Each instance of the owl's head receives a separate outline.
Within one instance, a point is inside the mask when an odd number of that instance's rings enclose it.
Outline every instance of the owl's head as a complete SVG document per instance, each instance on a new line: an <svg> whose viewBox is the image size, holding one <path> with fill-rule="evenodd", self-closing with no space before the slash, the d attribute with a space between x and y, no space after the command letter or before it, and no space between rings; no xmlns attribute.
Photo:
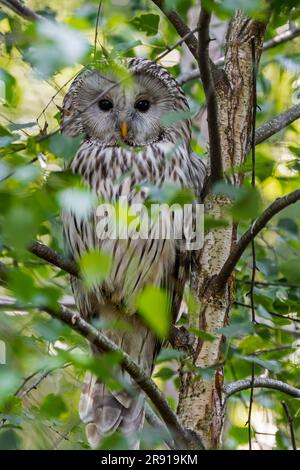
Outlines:
<svg viewBox="0 0 300 470"><path fill-rule="evenodd" d="M172 113L188 111L189 109L185 95L172 75L157 63L144 59L133 58L126 61L125 66L129 73L129 78L121 81L113 72L106 70L85 70L74 80L64 99L63 108L63 130L66 134L74 136L82 133L89 138L96 138L102 143L109 146L124 143L131 146L143 146L160 141L182 142L189 146L191 124L189 119L180 119L180 114L172 118Z"/></svg>

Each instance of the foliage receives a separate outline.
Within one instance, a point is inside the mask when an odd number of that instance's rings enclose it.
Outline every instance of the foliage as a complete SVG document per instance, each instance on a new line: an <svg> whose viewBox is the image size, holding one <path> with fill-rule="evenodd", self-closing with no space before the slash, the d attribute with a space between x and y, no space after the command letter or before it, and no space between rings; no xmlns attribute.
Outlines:
<svg viewBox="0 0 300 470"><path fill-rule="evenodd" d="M152 59L178 40L175 30L150 1L114 2L114 9L107 0L102 3L96 56L93 45L98 2L78 0L64 2L32 0L27 4L46 19L34 24L23 21L7 9L0 11L1 28L4 33L0 63L0 94L3 104L0 119L0 261L11 269L6 284L0 287L1 298L10 295L16 299L17 306L0 308L0 340L5 342L7 364L0 367L0 449L88 448L83 427L77 416L79 390L84 370L89 369L115 388L122 386L116 372L120 358L109 354L97 363L89 357L87 345L79 335L41 311L38 306L56 308L65 295L71 294L67 275L29 253L26 248L31 239L39 239L52 248L62 251L63 246L59 213L62 208L84 214L94 205L93 198L72 175L62 171L80 142L57 133L60 107L70 80L84 67L99 60L128 56L146 56ZM300 361L297 325L300 321L300 207L299 203L281 212L256 239L257 275L254 297L257 308L255 326L251 322L251 311L247 306L235 305L230 316L230 324L221 330L227 340L224 346L225 380L229 381L251 376L252 361L257 375L264 374L299 387L299 367ZM239 233L243 233L266 205L275 199L300 186L299 138L300 128L299 120L257 148L256 191L250 187L251 163L249 156L244 166L245 176L243 188L215 187L215 193L225 193L233 200L229 213L224 215L224 221L207 220L207 229L222 227L230 214L239 224ZM257 126L270 119L299 100L299 38L294 41L263 53L258 76L258 105ZM253 428L258 445L280 449L290 448L290 436L281 400L285 398L294 417L296 437L300 442L300 402L296 399L287 399L274 390L255 390ZM248 445L246 423L249 392L244 391L229 400L227 422L223 446L228 449L244 448ZM163 291L150 287L138 299L140 314L161 338L166 336L169 317L168 301ZM178 384L176 365L182 356L178 351L163 349L158 357L154 375L156 383L166 391L171 404L175 407ZM110 259L104 254L91 252L83 256L80 267L87 285L91 288L109 273ZM239 263L236 272L236 302L249 306L249 288L252 258L249 248ZM217 15L226 20L238 6L248 6L248 13L255 14L262 2L230 0L218 3ZM194 114L204 103L202 84L196 80L183 85ZM188 54L184 48L178 48L179 56L171 54L162 61L176 77L183 73ZM267 39L275 36L278 27L287 23L290 13L297 22L295 11L285 10L272 19L267 32ZM164 446L162 436L150 430L147 424L141 438L145 448L156 448ZM205 157L206 143L196 118L193 125L193 151ZM181 0L167 3L176 6L185 20L187 11L197 2ZM126 446L120 436L111 436L103 446L120 448ZM174 199L174 191L160 192L159 198ZM166 124L190 116L165 116ZM262 440L261 431L272 433L268 440ZM197 331L198 337L210 341L203 332ZM56 132L46 139L45 133ZM262 418L266 412L269 424Z"/></svg>

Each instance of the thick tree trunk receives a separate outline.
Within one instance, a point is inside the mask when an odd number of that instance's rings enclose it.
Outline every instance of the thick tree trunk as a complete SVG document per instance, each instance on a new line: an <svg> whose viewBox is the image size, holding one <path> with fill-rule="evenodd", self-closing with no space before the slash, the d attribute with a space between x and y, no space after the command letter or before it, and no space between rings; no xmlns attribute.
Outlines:
<svg viewBox="0 0 300 470"><path fill-rule="evenodd" d="M179 417L185 427L199 434L206 449L218 448L220 446L224 414L224 406L222 398L223 370L222 346L224 339L218 330L227 324L229 311L232 301L232 281L220 293L208 288L214 276L218 274L229 254L236 238L236 227L231 221L226 228L210 231L205 238L204 245L198 257L198 267L194 278L192 287L199 302L199 315L190 315L190 327L199 328L216 337L212 342L196 340L194 346L194 365L198 368L214 368L211 380L199 378L183 362L180 373L181 383L178 410ZM262 48L265 24L245 17L241 12L237 12L230 23L227 35L224 73L224 78L216 84L218 103L218 115L222 152L223 167L229 179L235 184L242 184L242 173L237 170L244 161L251 137L253 100L253 44L256 63L258 63ZM219 219L230 201L225 197L208 194L205 200L206 215Z"/></svg>

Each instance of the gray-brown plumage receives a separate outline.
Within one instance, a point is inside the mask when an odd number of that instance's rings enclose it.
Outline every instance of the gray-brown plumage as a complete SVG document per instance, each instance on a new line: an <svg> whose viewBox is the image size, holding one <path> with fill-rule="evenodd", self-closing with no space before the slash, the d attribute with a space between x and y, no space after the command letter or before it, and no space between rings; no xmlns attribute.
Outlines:
<svg viewBox="0 0 300 470"><path fill-rule="evenodd" d="M92 190L105 201L116 203L121 196L126 196L130 204L144 202L148 194L147 185L159 187L166 183L174 183L179 187L192 189L196 194L200 194L205 176L205 167L202 161L190 152L191 124L189 118L163 125L161 119L166 113L187 111L189 107L185 96L174 78L163 68L156 63L147 60L134 58L127 61L124 66L131 72L132 80L123 82L103 95L97 102L97 97L117 81L115 74L107 71L86 70L75 79L64 100L63 111L64 133L74 136L82 133L85 137L71 164L72 171L80 175ZM169 292L174 319L178 315L187 274L189 253L179 250L176 240L158 238L120 240L101 237L95 210L83 218L72 212L64 211L63 216L64 235L70 250L75 260L89 249L100 249L111 254L113 259L111 272L102 284L89 291L78 279L72 278L72 287L79 313L86 318L99 317L110 322L110 328L104 333L127 353L150 375L158 345L156 336L142 321L135 311L135 297L148 284L164 287ZM144 396L137 388L133 394L127 391L112 392L96 378L87 373L78 411L86 426L87 436L92 447L97 446L103 437L118 430L126 435L132 448L138 448L138 441L133 434L142 429L144 418ZM117 327L125 318L130 327L125 331ZM120 372L129 382L127 374ZM92 351L96 356L100 352Z"/></svg>

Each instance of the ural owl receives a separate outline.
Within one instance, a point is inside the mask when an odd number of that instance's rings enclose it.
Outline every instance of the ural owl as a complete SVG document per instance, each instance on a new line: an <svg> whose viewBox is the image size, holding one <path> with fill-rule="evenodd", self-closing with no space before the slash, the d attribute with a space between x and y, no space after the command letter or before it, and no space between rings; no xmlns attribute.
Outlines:
<svg viewBox="0 0 300 470"><path fill-rule="evenodd" d="M189 118L162 124L164 114L188 112L189 108L185 95L171 74L157 63L143 59L133 58L126 61L123 65L132 78L128 83L124 80L120 83L113 72L91 69L83 72L74 80L63 102L63 130L69 136L84 135L83 141L71 164L71 170L82 178L97 196L113 204L118 202L120 196L125 196L130 204L144 202L147 197L147 184L159 188L167 184L190 189L198 196L201 192L205 176L205 164L190 151L191 123ZM83 218L69 211L62 214L66 243L75 260L88 250L99 250L110 253L112 257L112 266L108 278L93 289L89 289L78 279L71 279L75 301L81 315L86 319L101 318L110 323L109 329L105 329L105 334L136 361L150 376L160 343L153 331L147 327L134 308L134 298L148 284L166 289L170 300L173 318L177 318L188 273L189 252L178 248L177 240L150 237L146 239L111 239L103 237L96 230L97 220L96 211ZM138 448L139 443L134 434L142 429L144 420L144 395L140 390L130 391L110 391L99 379L87 373L79 405L79 414L86 427L87 438L92 447L99 445L103 436L119 431L129 439L131 448ZM125 319L131 328L124 329L117 327ZM123 371L123 377L130 382L130 378ZM100 353L92 349L95 356Z"/></svg>

